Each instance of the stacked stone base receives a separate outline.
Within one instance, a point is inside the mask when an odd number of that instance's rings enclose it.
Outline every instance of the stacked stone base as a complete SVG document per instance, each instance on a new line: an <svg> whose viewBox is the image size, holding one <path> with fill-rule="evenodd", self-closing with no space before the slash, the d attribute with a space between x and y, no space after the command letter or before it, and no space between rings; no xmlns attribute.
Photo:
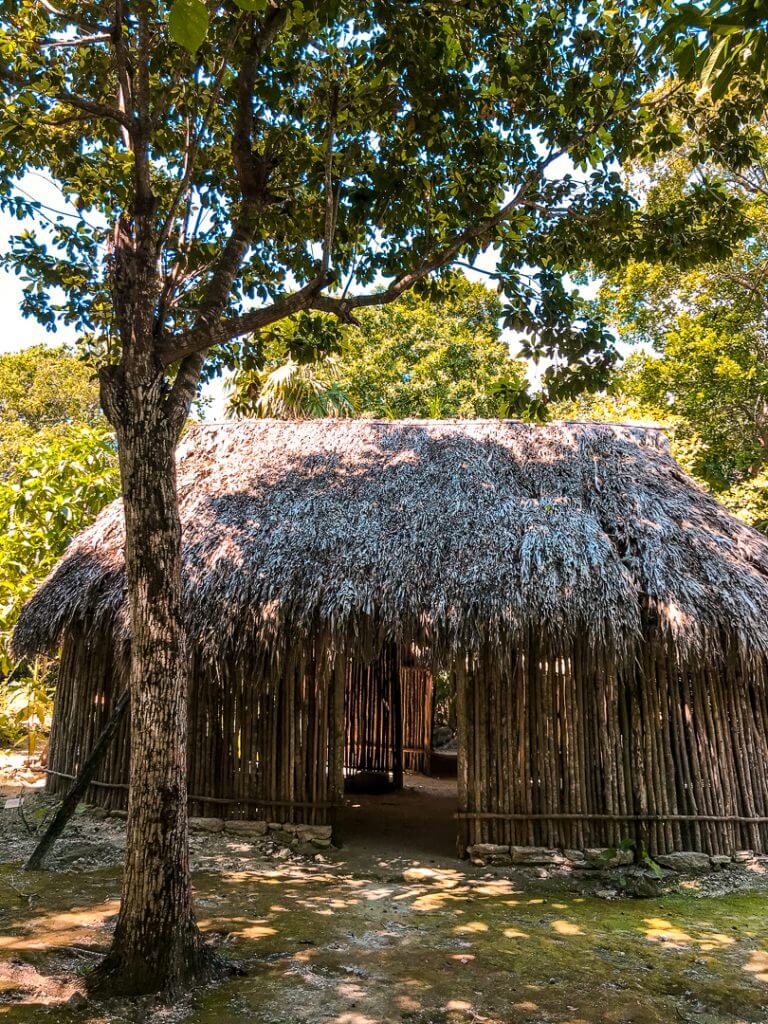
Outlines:
<svg viewBox="0 0 768 1024"><path fill-rule="evenodd" d="M223 833L241 838L266 840L290 849L310 852L308 848L316 850L328 849L332 844L332 827L328 825L316 825L270 822L260 820L226 819L203 817L191 817L188 822L192 832Z"/></svg>
<svg viewBox="0 0 768 1024"><path fill-rule="evenodd" d="M636 860L634 851L608 848L594 848L582 850L561 850L542 847L514 846L480 843L467 848L467 855L473 864L479 866L503 866L530 867L585 871L597 871L633 866ZM730 855L710 855L696 851L682 851L656 856L654 863L666 871L685 873L700 873L727 868L733 865L744 866L760 861L767 861L767 857L756 857L751 850L742 850Z"/></svg>

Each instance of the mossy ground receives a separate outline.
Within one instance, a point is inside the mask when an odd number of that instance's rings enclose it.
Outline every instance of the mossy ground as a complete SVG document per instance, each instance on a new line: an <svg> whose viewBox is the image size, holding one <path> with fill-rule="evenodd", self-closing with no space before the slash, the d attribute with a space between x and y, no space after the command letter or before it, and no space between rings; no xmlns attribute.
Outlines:
<svg viewBox="0 0 768 1024"><path fill-rule="evenodd" d="M220 949L241 962L247 971L172 1008L130 1004L79 1005L68 1003L107 941L119 889L119 871L25 875L14 865L0 867L0 1023L13 1024L49 1021L94 1024L183 1021L192 1024L369 1024L398 1021L410 1024L468 1024L472 1022L557 1022L563 1024L768 1021L768 894L748 893L701 898L692 891L648 900L606 900L502 878L480 878L461 868L394 870L379 863L366 873L339 865L295 864L195 877L200 926Z"/></svg>

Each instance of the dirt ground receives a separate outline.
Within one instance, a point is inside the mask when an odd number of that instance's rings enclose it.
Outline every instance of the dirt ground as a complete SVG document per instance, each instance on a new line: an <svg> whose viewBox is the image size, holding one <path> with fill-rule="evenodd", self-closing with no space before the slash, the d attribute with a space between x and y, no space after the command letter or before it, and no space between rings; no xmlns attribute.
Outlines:
<svg viewBox="0 0 768 1024"><path fill-rule="evenodd" d="M84 977L107 945L118 903L123 823L79 814L60 843L50 871L27 874L20 867L43 817L44 799L28 795L23 806L0 813L0 1015L0 1024L145 1024L523 1024L652 1024L683 1021L706 1023L768 1022L768 885L760 867L670 883L666 892L649 899L625 899L612 878L539 877L543 872L475 868L453 857L455 796L450 786L411 776L404 794L351 798L347 809L343 848L305 857L262 847L225 834L192 836L192 855L199 920L210 941L245 967L245 974L199 992L171 1008L149 1002L96 1004L83 1001Z"/></svg>

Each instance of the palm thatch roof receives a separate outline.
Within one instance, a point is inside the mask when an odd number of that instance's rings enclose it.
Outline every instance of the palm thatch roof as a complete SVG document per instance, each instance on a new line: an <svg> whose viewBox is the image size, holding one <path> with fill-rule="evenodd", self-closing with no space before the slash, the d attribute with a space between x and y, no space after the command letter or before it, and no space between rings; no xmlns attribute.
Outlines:
<svg viewBox="0 0 768 1024"><path fill-rule="evenodd" d="M250 651L254 643L291 643L303 636L323 636L332 644L369 648L386 637L424 642L441 655L500 642L508 649L534 633L561 645L579 634L621 655L631 651L648 625L673 639L685 656L712 656L737 646L742 657L768 655L768 540L733 517L679 468L659 431L613 425L564 423L535 426L506 421L244 421L192 427L179 450L179 494L183 528L186 617L196 648L212 659ZM55 649L68 625L76 620L94 629L112 629L117 643L126 637L121 504L116 501L78 538L23 611L15 631L15 648L25 655Z"/></svg>

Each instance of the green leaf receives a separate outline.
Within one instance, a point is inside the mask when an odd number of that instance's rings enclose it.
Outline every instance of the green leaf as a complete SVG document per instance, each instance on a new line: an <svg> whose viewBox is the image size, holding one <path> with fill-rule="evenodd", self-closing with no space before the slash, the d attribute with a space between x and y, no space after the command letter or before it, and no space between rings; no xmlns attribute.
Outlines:
<svg viewBox="0 0 768 1024"><path fill-rule="evenodd" d="M643 853L642 860L646 867L652 871L655 876L659 879L663 879L663 873L659 865L653 860L649 854Z"/></svg>
<svg viewBox="0 0 768 1024"><path fill-rule="evenodd" d="M737 69L735 61L731 60L721 71L711 87L711 94L712 100L716 102L723 97Z"/></svg>
<svg viewBox="0 0 768 1024"><path fill-rule="evenodd" d="M709 84L723 52L729 41L728 37L723 37L712 49L707 52L707 57L702 69L700 78L703 85Z"/></svg>
<svg viewBox="0 0 768 1024"><path fill-rule="evenodd" d="M704 28L708 26L710 20L709 15L704 13L694 4L685 4L680 6L676 9L677 15L683 23L691 27Z"/></svg>
<svg viewBox="0 0 768 1024"><path fill-rule="evenodd" d="M693 66L696 56L696 48L693 39L687 37L677 49L675 54L677 67L680 77L686 78Z"/></svg>
<svg viewBox="0 0 768 1024"><path fill-rule="evenodd" d="M201 0L174 0L169 17L169 31L171 39L193 54L197 51L204 40L208 31L209 18L206 6Z"/></svg>
<svg viewBox="0 0 768 1024"><path fill-rule="evenodd" d="M267 9L268 4L268 0L235 0L236 6L242 10L248 12L259 13Z"/></svg>

